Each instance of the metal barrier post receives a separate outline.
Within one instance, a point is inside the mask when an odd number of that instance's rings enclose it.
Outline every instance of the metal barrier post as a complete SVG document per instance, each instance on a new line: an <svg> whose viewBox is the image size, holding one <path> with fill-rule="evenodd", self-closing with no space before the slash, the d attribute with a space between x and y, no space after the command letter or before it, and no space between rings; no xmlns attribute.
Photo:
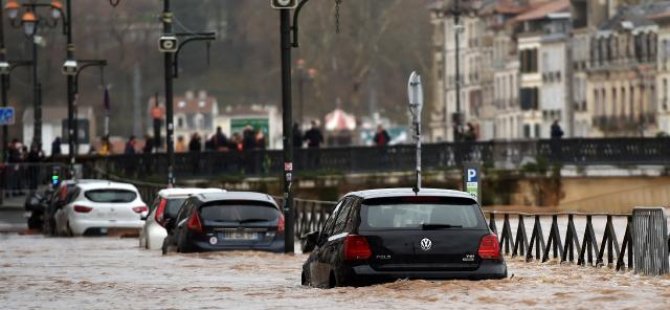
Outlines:
<svg viewBox="0 0 670 310"><path fill-rule="evenodd" d="M669 273L668 248L667 235L668 237L667 217L663 208L646 208L636 207L633 212L633 240L634 260L635 264L634 268L636 273L640 273L646 275L661 275Z"/></svg>

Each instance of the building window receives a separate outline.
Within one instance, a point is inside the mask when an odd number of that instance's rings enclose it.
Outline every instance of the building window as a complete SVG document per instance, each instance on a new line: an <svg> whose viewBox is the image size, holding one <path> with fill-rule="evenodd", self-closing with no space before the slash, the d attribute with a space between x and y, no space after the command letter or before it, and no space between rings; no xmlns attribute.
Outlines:
<svg viewBox="0 0 670 310"><path fill-rule="evenodd" d="M539 132L541 131L540 126L539 124L535 124L535 136L536 138L540 138L541 133Z"/></svg>
<svg viewBox="0 0 670 310"><path fill-rule="evenodd" d="M524 138L525 138L529 139L531 136L531 131L530 133L531 128L530 125L526 124L524 124L523 128L524 134Z"/></svg>
<svg viewBox="0 0 670 310"><path fill-rule="evenodd" d="M618 113L618 105L617 94L617 90L618 89L614 88L612 90L612 116L616 116Z"/></svg>
<svg viewBox="0 0 670 310"><path fill-rule="evenodd" d="M538 108L539 93L538 88L521 88L521 107L523 111L532 110L537 110Z"/></svg>

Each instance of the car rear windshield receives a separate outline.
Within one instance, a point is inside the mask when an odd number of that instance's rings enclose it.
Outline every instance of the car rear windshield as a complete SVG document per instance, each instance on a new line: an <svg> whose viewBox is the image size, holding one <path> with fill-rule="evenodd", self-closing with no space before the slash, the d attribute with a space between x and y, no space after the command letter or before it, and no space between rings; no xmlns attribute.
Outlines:
<svg viewBox="0 0 670 310"><path fill-rule="evenodd" d="M259 222L265 222L276 221L280 215L280 211L273 206L255 203L235 203L233 204L225 203L223 204L209 204L201 207L200 212L201 217L205 220L224 222L236 222L240 223Z"/></svg>
<svg viewBox="0 0 670 310"><path fill-rule="evenodd" d="M121 189L99 189L97 190L90 190L85 192L85 197L89 200L93 202L104 203L126 203L134 201L137 197L137 193L133 191Z"/></svg>
<svg viewBox="0 0 670 310"><path fill-rule="evenodd" d="M367 204L363 204L361 212L361 229L365 230L388 229L447 229L451 228L482 229L486 229L486 223L478 205L470 203L466 204L455 203L446 201L426 202L414 202L390 201L381 203Z"/></svg>
<svg viewBox="0 0 670 310"><path fill-rule="evenodd" d="M181 207L186 198L169 198L167 202L167 206L165 212L167 214L172 217L174 217L178 214Z"/></svg>

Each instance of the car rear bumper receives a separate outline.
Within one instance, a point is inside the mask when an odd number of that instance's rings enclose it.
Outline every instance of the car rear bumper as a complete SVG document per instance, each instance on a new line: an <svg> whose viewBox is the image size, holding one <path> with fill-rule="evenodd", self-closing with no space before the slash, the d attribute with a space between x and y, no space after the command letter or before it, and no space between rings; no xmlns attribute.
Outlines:
<svg viewBox="0 0 670 310"><path fill-rule="evenodd" d="M221 243L213 245L208 242L204 242L198 241L192 242L190 248L194 251L262 251L266 251L279 253L284 251L284 240L275 240L269 243L249 244L241 244Z"/></svg>
<svg viewBox="0 0 670 310"><path fill-rule="evenodd" d="M86 234L87 230L91 230L95 229L103 233L105 229L115 228L128 229L134 229L141 230L145 222L140 220L128 221L120 221L98 220L94 220L74 219L69 222L70 228L74 235L81 235Z"/></svg>
<svg viewBox="0 0 670 310"><path fill-rule="evenodd" d="M374 269L369 265L362 265L352 267L354 277L356 282L365 281L390 280L407 278L410 279L469 279L473 280L496 279L507 278L507 265L503 262L488 262L486 261L481 263L478 269L467 271L379 271Z"/></svg>
<svg viewBox="0 0 670 310"><path fill-rule="evenodd" d="M167 236L167 231L162 227L155 223L153 223L145 227L146 233L145 238L146 245L145 243L146 248L152 250L157 249L161 249L164 240Z"/></svg>

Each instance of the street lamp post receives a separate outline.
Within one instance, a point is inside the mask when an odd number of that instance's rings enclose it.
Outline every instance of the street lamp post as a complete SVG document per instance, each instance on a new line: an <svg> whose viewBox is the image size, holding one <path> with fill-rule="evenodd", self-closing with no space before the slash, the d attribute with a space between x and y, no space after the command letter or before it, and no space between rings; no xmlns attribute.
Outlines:
<svg viewBox="0 0 670 310"><path fill-rule="evenodd" d="M42 122L41 99L41 84L39 80L37 64L38 54L38 45L42 43L43 39L39 36L37 36L38 28L42 25L41 20L37 12L37 8L48 8L51 12L51 21L47 20L44 25L50 28L56 27L58 19L65 18L61 16L61 3L53 0L50 4L33 2L19 4L14 0L10 0L4 7L10 20L12 26L16 27L21 26L26 36L31 40L32 48L32 64L33 101L34 109L33 144L42 147ZM21 8L24 11L18 24L17 21ZM66 27L64 22L63 30L65 33Z"/></svg>
<svg viewBox="0 0 670 310"><path fill-rule="evenodd" d="M164 55L164 72L165 94L166 118L166 145L168 161L168 186L173 187L176 182L174 174L174 165L175 161L174 154L174 122L173 93L173 79L178 77L178 65L179 53L186 44L197 41L213 41L215 38L215 33L211 32L195 33L174 33L172 25L173 19L173 15L170 4L170 0L163 0L163 11L161 16L161 20L163 25L163 33L159 41L159 49ZM180 44L178 38L185 38Z"/></svg>

